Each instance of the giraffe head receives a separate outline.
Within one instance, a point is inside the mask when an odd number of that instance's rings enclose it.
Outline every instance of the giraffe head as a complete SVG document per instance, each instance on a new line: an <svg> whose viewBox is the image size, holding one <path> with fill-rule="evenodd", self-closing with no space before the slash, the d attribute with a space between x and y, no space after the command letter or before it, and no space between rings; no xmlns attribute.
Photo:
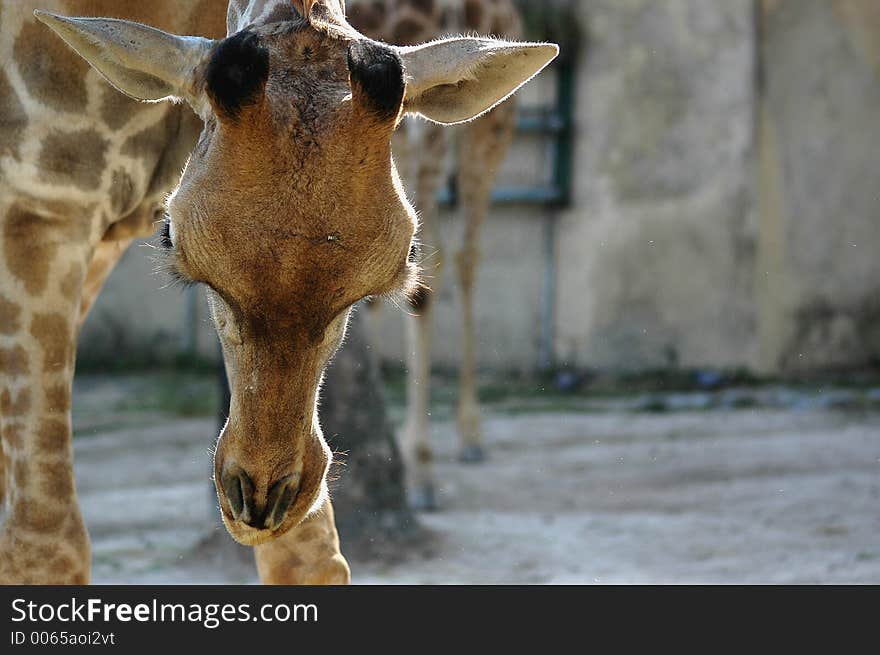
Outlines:
<svg viewBox="0 0 880 655"><path fill-rule="evenodd" d="M505 99L557 56L556 45L511 43L479 38L451 38L416 47L398 48L366 39L346 22L342 0L301 0L280 2L262 18L239 30L230 4L230 36L219 41L171 35L139 24L109 19L65 18L37 11L37 15L121 92L144 101L183 99L204 120L204 131L168 203L164 242L174 269L182 278L205 284L233 392L229 418L215 451L215 479L223 521L236 541L251 545L264 543L294 527L323 500L330 454L317 421L316 400L324 368L342 340L351 306L365 297L413 290L417 271L409 256L417 223L394 168L390 148L392 133L406 112L445 124L469 121Z"/></svg>

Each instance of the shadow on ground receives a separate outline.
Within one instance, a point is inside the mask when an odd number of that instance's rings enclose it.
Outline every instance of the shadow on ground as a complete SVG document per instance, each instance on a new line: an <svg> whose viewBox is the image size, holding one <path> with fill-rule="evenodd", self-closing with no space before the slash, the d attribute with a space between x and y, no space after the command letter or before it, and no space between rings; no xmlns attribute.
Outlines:
<svg viewBox="0 0 880 655"><path fill-rule="evenodd" d="M426 537L398 550L378 547L370 558L352 562L355 583L880 583L880 415L871 389L802 391L779 388L724 390L735 402L723 402L702 392L570 399L497 399L486 408L485 429L491 460L479 468L457 465L454 425L443 406L433 427L442 511L420 515ZM75 393L76 464L78 488L93 542L93 578L96 583L256 583L250 550L233 544L219 524L210 478L210 453L217 426L211 416L191 416L157 402L132 402L132 394L145 399L167 396L168 378L82 378Z"/></svg>

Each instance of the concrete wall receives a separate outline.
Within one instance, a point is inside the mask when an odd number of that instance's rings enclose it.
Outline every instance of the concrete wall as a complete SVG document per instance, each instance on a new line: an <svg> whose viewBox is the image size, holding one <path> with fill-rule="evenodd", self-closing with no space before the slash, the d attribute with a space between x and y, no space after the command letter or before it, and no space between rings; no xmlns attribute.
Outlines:
<svg viewBox="0 0 880 655"><path fill-rule="evenodd" d="M541 329L545 306L555 307L551 341L557 364L638 369L665 365L743 367L764 371L862 364L880 357L880 206L877 178L880 158L880 2L868 0L581 0L571 3L585 34L578 63L573 204L558 213L532 207L495 207L484 231L477 314L481 365L497 369L533 370L541 361ZM179 349L193 340L187 331L187 296L175 290L157 292L163 281L150 274L149 249L134 248L113 275L82 335L85 356L117 341L132 349ZM436 362L451 367L458 359L457 300L452 266L448 264L436 306ZM538 183L551 169L546 144L533 137L519 139L498 180L505 185ZM403 321L397 309L385 307L371 318L377 347L384 358L402 363L405 353ZM553 97L555 80L547 74L528 86L520 102L540 106ZM197 342L201 353L214 353L214 339L198 294ZM550 288L545 283L545 226L552 223L556 270ZM457 249L460 224L453 212L443 216L444 240L450 253Z"/></svg>
<svg viewBox="0 0 880 655"><path fill-rule="evenodd" d="M759 324L760 365L767 369L791 369L855 365L880 358L880 176L880 4L873 0L765 0L761 6L763 62L758 119L760 130L760 210L759 271L763 277L756 289Z"/></svg>
<svg viewBox="0 0 880 655"><path fill-rule="evenodd" d="M561 215L558 233L560 266L556 352L564 364L635 368L671 365L735 366L752 360L754 311L751 295L754 241L751 171L753 132L754 33L751 0L708 2L701 0L608 0L574 3L590 37L579 75L575 205Z"/></svg>

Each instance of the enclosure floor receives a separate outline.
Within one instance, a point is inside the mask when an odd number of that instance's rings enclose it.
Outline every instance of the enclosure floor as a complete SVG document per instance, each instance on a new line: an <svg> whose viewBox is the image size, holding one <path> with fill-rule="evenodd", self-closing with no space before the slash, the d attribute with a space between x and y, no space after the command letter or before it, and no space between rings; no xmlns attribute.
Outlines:
<svg viewBox="0 0 880 655"><path fill-rule="evenodd" d="M659 413L540 413L516 416L489 410L484 421L490 460L479 468L456 464L453 424L444 421L434 426L442 510L419 517L431 534L429 548L379 561L351 563L355 583L880 583L880 413L745 409ZM216 506L209 480L210 448L216 428L212 419L143 419L141 427L82 428L75 444L77 484L93 543L93 581L97 583L255 583L257 576L247 551L222 555L227 538L216 522Z"/></svg>

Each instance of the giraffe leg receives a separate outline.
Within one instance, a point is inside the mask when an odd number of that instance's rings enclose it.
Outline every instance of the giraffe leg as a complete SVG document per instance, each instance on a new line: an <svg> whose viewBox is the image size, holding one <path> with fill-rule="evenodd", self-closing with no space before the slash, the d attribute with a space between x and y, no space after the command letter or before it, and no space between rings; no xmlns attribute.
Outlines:
<svg viewBox="0 0 880 655"><path fill-rule="evenodd" d="M257 569L261 580L264 584L281 585L345 585L350 583L350 570L347 562L341 552L331 503L328 498L323 508L277 539L254 548Z"/></svg>
<svg viewBox="0 0 880 655"><path fill-rule="evenodd" d="M5 452L3 449L2 439L0 439L0 523L2 523L2 518L5 512L5 503L7 495L7 481L8 483L7 466Z"/></svg>
<svg viewBox="0 0 880 655"><path fill-rule="evenodd" d="M81 327L99 294L104 283L118 261L131 243L132 239L128 238L122 240L102 241L95 247L83 285L81 299L78 325Z"/></svg>
<svg viewBox="0 0 880 655"><path fill-rule="evenodd" d="M0 297L4 306L3 328L0 338L0 433L6 466L6 514L0 533L0 584L23 583L86 583L90 572L90 544L76 497L73 473L70 406L81 291L90 252L85 225L72 218L40 216L12 206L3 218L4 251L24 254L4 260L6 270L0 276Z"/></svg>
<svg viewBox="0 0 880 655"><path fill-rule="evenodd" d="M466 126L460 140L459 181L463 218L463 235L461 248L456 258L461 304L461 353L458 420L461 461L473 463L482 461L485 457L484 453L476 379L476 343L474 311L474 296L480 253L479 243L481 228L489 210L495 178L512 139L516 111L514 102L508 101L486 116Z"/></svg>
<svg viewBox="0 0 880 655"><path fill-rule="evenodd" d="M0 583L87 583L90 575L90 543L79 508L74 485L70 405L78 331L108 274L131 240L103 241L91 247L84 224L74 217L45 217L19 212L14 207L6 213L4 235L8 251L26 253L33 259L7 262L8 275L0 276L0 296L7 314L0 337L0 467L5 460L5 469L6 515L0 533Z"/></svg>
<svg viewBox="0 0 880 655"><path fill-rule="evenodd" d="M419 237L422 247L422 274L430 290L423 287L413 300L413 315L407 317L407 340L409 361L407 385L407 412L403 430L402 447L407 473L410 502L415 509L432 510L437 507L429 422L432 330L432 310L431 295L438 291L442 281L444 259L442 243L437 225L438 217L437 195L445 168L446 142L443 129L435 125L425 125L419 134L418 159L416 169L416 198L420 212L421 222Z"/></svg>
<svg viewBox="0 0 880 655"><path fill-rule="evenodd" d="M404 424L402 450L407 472L410 504L415 509L429 511L437 508L433 454L430 443L430 367L431 361L432 317L430 309L430 291L419 292L419 297L413 308L415 314L407 317L406 328L409 351L409 365L407 377L407 416Z"/></svg>

